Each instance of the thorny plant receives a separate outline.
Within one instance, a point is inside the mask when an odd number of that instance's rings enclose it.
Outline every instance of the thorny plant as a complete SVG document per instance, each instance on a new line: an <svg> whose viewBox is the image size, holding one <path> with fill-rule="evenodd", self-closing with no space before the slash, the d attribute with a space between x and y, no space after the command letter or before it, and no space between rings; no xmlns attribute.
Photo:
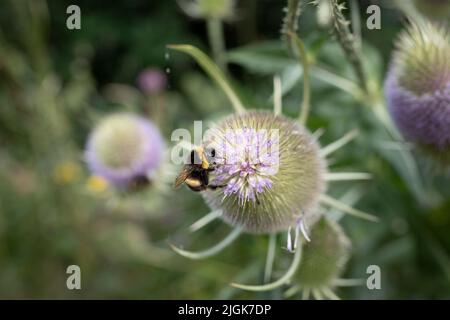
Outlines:
<svg viewBox="0 0 450 320"><path fill-rule="evenodd" d="M310 98L309 75L310 64L304 44L296 34L294 18L300 14L299 1L289 1L283 34L298 56L304 71L303 98L298 123L282 116L282 106L281 83L278 77L274 77L274 90L273 113L258 111L247 111L221 70L200 50L190 45L168 45L170 49L176 50L187 54L194 58L205 71L225 93L233 106L235 113L221 121L215 127L214 143L220 155L220 145L227 145L237 152L237 160L231 168L219 162L214 172L216 181L220 183L225 181L224 187L201 193L213 210L190 227L191 232L197 231L215 219L220 217L234 227L230 234L213 247L199 252L188 251L172 246L177 253L191 259L203 259L217 254L229 245L243 232L268 234L270 238L265 273L265 285L246 285L232 282L233 287L253 291L263 291L272 290L289 283L302 265L302 247L320 239L309 238L308 229L313 229L323 210L318 208L334 208L344 213L372 221L377 221L376 217L356 209L338 199L333 198L326 194L327 184L332 182L370 179L370 174L358 172L329 172L326 157L344 146L358 135L356 131L351 131L338 140L324 147L319 146L320 131L310 134L306 127L309 112ZM270 161L257 164L243 160L252 152L246 147L262 147L269 140L255 140L252 131L260 129L280 129L279 149L280 153L279 171L273 175L267 174ZM286 249L294 255L290 266L283 275L270 283L275 253L277 232L287 232L287 242ZM337 31L339 41L343 41L344 50L357 50L350 44L351 40L348 36L349 30L340 14L342 7L332 0L335 28L346 27ZM233 143L232 139L224 133L227 129L251 131L238 143ZM338 298L327 286L321 289L315 289L313 296L318 298L324 295L329 298ZM330 286L361 284L358 279L334 279ZM357 70L360 66L357 53L351 60ZM303 171L292 164L297 163L308 168ZM365 84L361 83L361 90L365 91ZM288 179L293 175L296 179ZM191 149L197 146L187 146Z"/></svg>

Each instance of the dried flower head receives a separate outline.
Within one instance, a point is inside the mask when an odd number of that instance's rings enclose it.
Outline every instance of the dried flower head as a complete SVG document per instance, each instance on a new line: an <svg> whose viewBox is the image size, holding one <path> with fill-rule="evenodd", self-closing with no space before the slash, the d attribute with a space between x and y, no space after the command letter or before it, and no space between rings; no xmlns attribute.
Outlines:
<svg viewBox="0 0 450 320"><path fill-rule="evenodd" d="M108 116L102 120L89 137L85 153L85 158L90 170L96 175L103 177L109 182L117 186L125 186L136 180L148 178L151 173L158 168L162 159L164 147L164 142L158 130L150 121L136 115L125 113L121 113Z"/></svg>
<svg viewBox="0 0 450 320"><path fill-rule="evenodd" d="M203 193L206 200L213 209L223 210L222 217L231 224L253 233L271 233L287 229L295 224L298 219L313 215L318 207L319 195L325 191L325 163L319 153L319 145L306 129L292 120L263 111L251 111L244 114L234 114L220 121L204 144L215 149L217 166L214 172L212 184L225 187Z"/></svg>
<svg viewBox="0 0 450 320"><path fill-rule="evenodd" d="M399 38L385 85L385 93L390 112L397 126L406 139L436 153L448 153L450 148L450 38L448 30L430 23L412 24Z"/></svg>

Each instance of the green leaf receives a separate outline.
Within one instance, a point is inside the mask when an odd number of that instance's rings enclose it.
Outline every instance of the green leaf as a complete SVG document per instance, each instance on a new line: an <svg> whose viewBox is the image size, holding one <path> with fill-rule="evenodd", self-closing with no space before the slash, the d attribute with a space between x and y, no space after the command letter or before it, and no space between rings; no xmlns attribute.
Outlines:
<svg viewBox="0 0 450 320"><path fill-rule="evenodd" d="M269 42L265 42L261 44L242 47L232 50L227 53L227 58L228 62L240 65L252 72L260 74L270 74L279 73L283 70L296 64L295 61L288 57L284 49L284 45L279 41L271 41Z"/></svg>

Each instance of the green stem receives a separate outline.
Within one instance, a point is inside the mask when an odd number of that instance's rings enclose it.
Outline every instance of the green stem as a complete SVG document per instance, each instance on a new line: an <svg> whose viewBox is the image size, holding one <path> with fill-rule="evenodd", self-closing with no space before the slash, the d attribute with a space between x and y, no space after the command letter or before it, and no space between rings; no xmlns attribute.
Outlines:
<svg viewBox="0 0 450 320"><path fill-rule="evenodd" d="M276 234L271 234L269 237L269 242L267 256L265 269L264 278L264 283L268 283L271 277L272 273L276 247Z"/></svg>
<svg viewBox="0 0 450 320"><path fill-rule="evenodd" d="M332 15L334 27L333 28L334 33L341 47L344 52L346 57L352 65L357 77L362 90L366 93L368 93L368 89L367 80L364 70L361 58L361 55L358 49L354 34L353 35L349 28L349 23L342 12L345 8L343 4L341 4L336 0L329 0L332 10Z"/></svg>
<svg viewBox="0 0 450 320"><path fill-rule="evenodd" d="M227 68L225 56L225 43L223 35L223 24L221 20L216 18L209 18L207 21L207 29L209 41L212 50L213 56L215 61L222 70L227 73Z"/></svg>
<svg viewBox="0 0 450 320"><path fill-rule="evenodd" d="M297 35L287 31L287 34L295 43L299 53L299 60L303 67L303 99L300 111L299 120L301 124L305 125L309 114L310 108L310 97L309 66L307 54L304 44L300 38Z"/></svg>
<svg viewBox="0 0 450 320"><path fill-rule="evenodd" d="M287 34L290 33L296 34L298 29L298 19L301 13L301 0L287 0L286 14L283 20L281 31L283 37L286 41L288 49L291 55L295 57L295 53L293 49L292 39Z"/></svg>
<svg viewBox="0 0 450 320"><path fill-rule="evenodd" d="M356 46L359 50L361 47L361 20L358 1L356 0L350 0L352 28L355 40Z"/></svg>

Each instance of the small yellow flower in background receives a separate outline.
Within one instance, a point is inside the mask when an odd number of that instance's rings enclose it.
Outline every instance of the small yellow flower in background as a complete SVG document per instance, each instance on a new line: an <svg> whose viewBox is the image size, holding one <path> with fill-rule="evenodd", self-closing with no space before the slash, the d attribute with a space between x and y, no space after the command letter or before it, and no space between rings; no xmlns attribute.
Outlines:
<svg viewBox="0 0 450 320"><path fill-rule="evenodd" d="M107 189L108 185L107 181L103 178L102 177L93 175L94 176L90 176L87 182L87 189L91 192L95 193L99 193L104 191Z"/></svg>
<svg viewBox="0 0 450 320"><path fill-rule="evenodd" d="M65 185L69 184L75 181L81 170L78 164L74 162L70 161L66 161L59 164L54 168L53 173L53 177L54 181L58 184Z"/></svg>

